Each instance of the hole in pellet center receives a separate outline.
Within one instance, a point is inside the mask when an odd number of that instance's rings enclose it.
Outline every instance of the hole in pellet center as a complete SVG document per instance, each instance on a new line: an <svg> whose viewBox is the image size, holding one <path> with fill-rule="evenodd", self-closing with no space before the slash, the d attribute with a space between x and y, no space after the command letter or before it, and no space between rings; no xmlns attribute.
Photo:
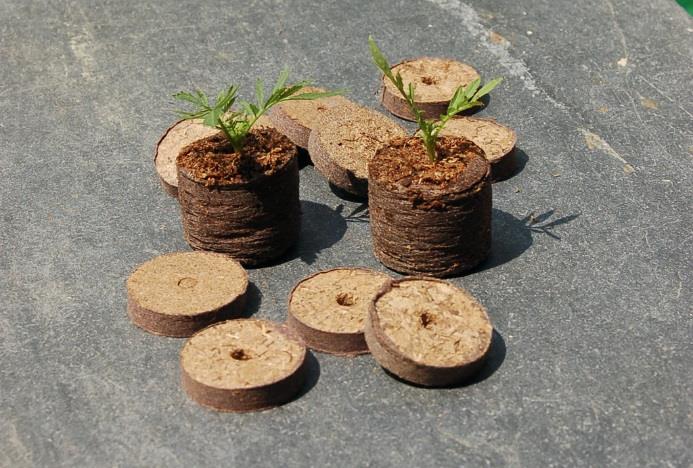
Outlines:
<svg viewBox="0 0 693 468"><path fill-rule="evenodd" d="M187 289L192 288L197 285L197 280L194 278L188 277L184 277L177 282L177 285L182 288L186 288Z"/></svg>
<svg viewBox="0 0 693 468"><path fill-rule="evenodd" d="M425 312L421 314L420 318L420 322L423 328L429 328L429 325L433 323L434 319L434 315L427 313L429 312Z"/></svg>
<svg viewBox="0 0 693 468"><path fill-rule="evenodd" d="M428 76L424 76L421 80L424 84L428 85L432 85L437 83L437 80L433 77Z"/></svg>
<svg viewBox="0 0 693 468"><path fill-rule="evenodd" d="M236 349L232 351L231 351L230 355L233 359L238 360L248 360L252 357L250 355L246 353L243 349Z"/></svg>
<svg viewBox="0 0 693 468"><path fill-rule="evenodd" d="M355 301L355 299L353 295L349 293L341 293L336 296L336 301L339 305L346 306L350 306L354 305Z"/></svg>

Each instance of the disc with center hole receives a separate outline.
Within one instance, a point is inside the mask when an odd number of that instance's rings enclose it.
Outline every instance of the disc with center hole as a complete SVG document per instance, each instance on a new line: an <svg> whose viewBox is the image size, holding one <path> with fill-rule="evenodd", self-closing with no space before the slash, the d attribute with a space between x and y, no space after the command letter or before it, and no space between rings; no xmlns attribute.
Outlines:
<svg viewBox="0 0 693 468"><path fill-rule="evenodd" d="M241 313L245 305L248 282L247 273L239 263L228 256L206 252L180 252L160 256L146 262L138 267L127 280L128 314L133 323L151 333L165 336L186 337L215 321L236 316Z"/></svg>
<svg viewBox="0 0 693 468"><path fill-rule="evenodd" d="M191 399L202 405L215 410L236 412L261 410L283 404L294 398L304 384L306 372L306 348L275 323L256 319L243 319L221 322L208 327L193 335L183 346L180 357L182 386Z"/></svg>
<svg viewBox="0 0 693 468"><path fill-rule="evenodd" d="M410 83L415 84L415 102L426 118L439 118L447 109L448 104L454 93L459 86L466 86L479 77L478 71L466 64L452 59L426 57L422 57L398 63L392 67L393 74L400 73L403 80L404 88L408 89ZM405 99L394 85L387 77L383 76L381 100L384 107L397 116L409 120L416 120Z"/></svg>
<svg viewBox="0 0 693 468"><path fill-rule="evenodd" d="M366 341L376 361L387 370L405 380L416 384L428 386L444 386L458 383L480 368L490 348L493 329L484 307L466 291L442 280L420 277L411 277L388 282L372 301L365 330Z"/></svg>
<svg viewBox="0 0 693 468"><path fill-rule="evenodd" d="M366 317L371 300L389 278L386 274L363 268L338 268L319 272L304 279L295 286L289 297L287 325L301 337L307 346L315 350L338 355L355 355L369 352L363 334Z"/></svg>

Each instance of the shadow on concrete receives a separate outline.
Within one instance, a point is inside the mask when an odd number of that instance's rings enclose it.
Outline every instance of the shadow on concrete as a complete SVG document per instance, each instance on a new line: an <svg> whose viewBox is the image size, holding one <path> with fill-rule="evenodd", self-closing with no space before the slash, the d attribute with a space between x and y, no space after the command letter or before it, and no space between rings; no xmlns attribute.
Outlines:
<svg viewBox="0 0 693 468"><path fill-rule="evenodd" d="M344 218L347 223L351 222L356 223L369 223L369 218L368 203L364 202L352 209L347 213L343 214Z"/></svg>
<svg viewBox="0 0 693 468"><path fill-rule="evenodd" d="M299 393L295 396L293 400L297 400L305 395L317 385L321 373L319 361L315 356L312 351L308 350L306 356L305 367L306 365L306 380Z"/></svg>
<svg viewBox="0 0 693 468"><path fill-rule="evenodd" d="M501 182L512 178L522 172L527 164L529 157L524 151L519 148L515 148L512 156L515 160L515 166L512 171L502 178L496 179L493 183Z"/></svg>
<svg viewBox="0 0 693 468"><path fill-rule="evenodd" d="M259 288L252 282L249 282L246 295L246 304L244 309L240 317L243 318L249 318L259 311L261 304L263 295Z"/></svg>
<svg viewBox="0 0 693 468"><path fill-rule="evenodd" d="M344 190L336 186L332 182L328 182L329 187L331 192L338 197L344 200L352 202L362 202L367 201L367 197L355 195Z"/></svg>
<svg viewBox="0 0 693 468"><path fill-rule="evenodd" d="M337 243L344 235L348 226L342 214L344 207L340 205L333 209L326 205L310 201L301 200L301 231L297 244L278 260L267 266L275 265L298 258L310 265L315 262L319 253Z"/></svg>
<svg viewBox="0 0 693 468"><path fill-rule="evenodd" d="M485 361L479 369L467 379L463 380L456 384L437 387L429 387L406 381L397 376L386 369L384 369L386 373L395 379L405 384L419 388L430 389L449 389L466 387L477 384L485 380L495 373L501 366L505 359L507 350L504 339L498 331L494 329L492 335L489 351Z"/></svg>

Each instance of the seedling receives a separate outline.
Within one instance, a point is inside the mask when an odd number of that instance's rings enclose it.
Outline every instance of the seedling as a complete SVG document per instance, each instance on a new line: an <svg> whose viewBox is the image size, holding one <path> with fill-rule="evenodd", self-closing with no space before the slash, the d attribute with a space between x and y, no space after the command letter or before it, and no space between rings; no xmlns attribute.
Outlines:
<svg viewBox="0 0 693 468"><path fill-rule="evenodd" d="M341 94L341 91L325 92L309 92L298 94L302 89L311 84L307 81L301 81L291 85L286 85L289 73L286 67L280 74L270 96L265 101L264 94L264 83L258 78L255 88L255 103L239 100L240 110L232 109L237 100L238 87L234 85L229 86L227 90L221 92L212 104L204 92L197 90L191 93L183 91L174 94L173 98L189 103L194 107L191 111L175 111L182 119L202 119L204 125L214 127L222 131L236 152L241 152L249 132L258 119L272 107L284 101L297 100L312 100Z"/></svg>
<svg viewBox="0 0 693 468"><path fill-rule="evenodd" d="M400 73L393 74L389 63L378 47L373 38L369 36L369 47L374 63L393 84L404 98L419 127L422 139L430 161L434 163L439 160L436 148L437 139L441 131L452 117L467 109L483 105L480 99L496 87L501 82L503 78L496 78L481 86L481 80L477 79L467 85L458 87L450 100L446 113L440 115L439 120L426 119L416 104L415 99L415 85L411 82L406 89Z"/></svg>

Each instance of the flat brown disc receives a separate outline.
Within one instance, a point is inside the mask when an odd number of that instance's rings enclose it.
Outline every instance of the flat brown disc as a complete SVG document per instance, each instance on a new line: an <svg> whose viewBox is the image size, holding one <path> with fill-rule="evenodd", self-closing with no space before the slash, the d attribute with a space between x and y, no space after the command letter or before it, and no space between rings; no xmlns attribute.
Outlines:
<svg viewBox="0 0 693 468"><path fill-rule="evenodd" d="M446 111L449 102L458 87L467 85L479 77L478 71L466 64L455 60L441 58L422 57L404 61L392 67L393 74L400 72L406 90L411 82L415 85L415 102L427 118L437 118ZM383 105L392 113L407 120L414 120L414 116L409 109L406 101L389 79L383 75L382 93L381 97Z"/></svg>
<svg viewBox="0 0 693 468"><path fill-rule="evenodd" d="M371 303L365 334L367 344L377 362L392 373L409 382L427 386L444 386L458 383L478 369L487 355L490 348L493 328L484 307L464 289L458 288L445 281L421 277L410 277L388 282Z"/></svg>
<svg viewBox="0 0 693 468"><path fill-rule="evenodd" d="M138 267L127 280L128 303L128 313L133 323L151 333L165 336L186 337L215 321L235 316L242 312L245 305L248 282L247 273L239 263L227 256L206 252L180 252L160 256L146 262Z"/></svg>
<svg viewBox="0 0 693 468"><path fill-rule="evenodd" d="M184 345L180 357L182 386L186 393L199 404L215 410L236 412L261 410L283 404L293 398L301 388L305 380L306 348L287 334L276 323L255 319L242 319L221 322L208 327L193 335Z"/></svg>
<svg viewBox="0 0 693 468"><path fill-rule="evenodd" d="M328 110L309 136L308 149L316 169L330 182L337 187L356 196L367 197L368 189L368 163L378 149L395 137L403 137L408 134L403 127L379 112L360 106L355 106L347 112L340 108Z"/></svg>
<svg viewBox="0 0 693 468"><path fill-rule="evenodd" d="M155 152L155 167L166 192L173 197L177 197L178 187L176 164L177 156L184 147L194 142L218 133L219 130L202 124L200 119L193 120L182 120L177 122L166 131L157 144ZM267 117L262 115L254 127L272 127L271 123Z"/></svg>
<svg viewBox="0 0 693 468"><path fill-rule="evenodd" d="M517 139L515 131L498 123L492 119L467 117L450 119L439 135L445 136L462 137L472 141L484 150L485 155L491 165L491 176L493 181L503 180L511 176L516 166L514 151Z"/></svg>
<svg viewBox="0 0 693 468"><path fill-rule="evenodd" d="M268 115L274 127L289 138L293 143L302 148L308 148L308 143L310 132L319 121L324 113L332 108L345 106L349 107L356 106L353 102L342 96L333 96L312 100L294 100L283 102L272 108ZM298 93L309 92L325 92L325 89L316 87L305 87Z"/></svg>
<svg viewBox="0 0 693 468"><path fill-rule="evenodd" d="M338 355L356 355L368 352L363 333L369 305L375 295L389 278L386 274L363 268L339 268L319 272L304 279L296 285L289 297L287 325L301 337L307 346L315 350Z"/></svg>

